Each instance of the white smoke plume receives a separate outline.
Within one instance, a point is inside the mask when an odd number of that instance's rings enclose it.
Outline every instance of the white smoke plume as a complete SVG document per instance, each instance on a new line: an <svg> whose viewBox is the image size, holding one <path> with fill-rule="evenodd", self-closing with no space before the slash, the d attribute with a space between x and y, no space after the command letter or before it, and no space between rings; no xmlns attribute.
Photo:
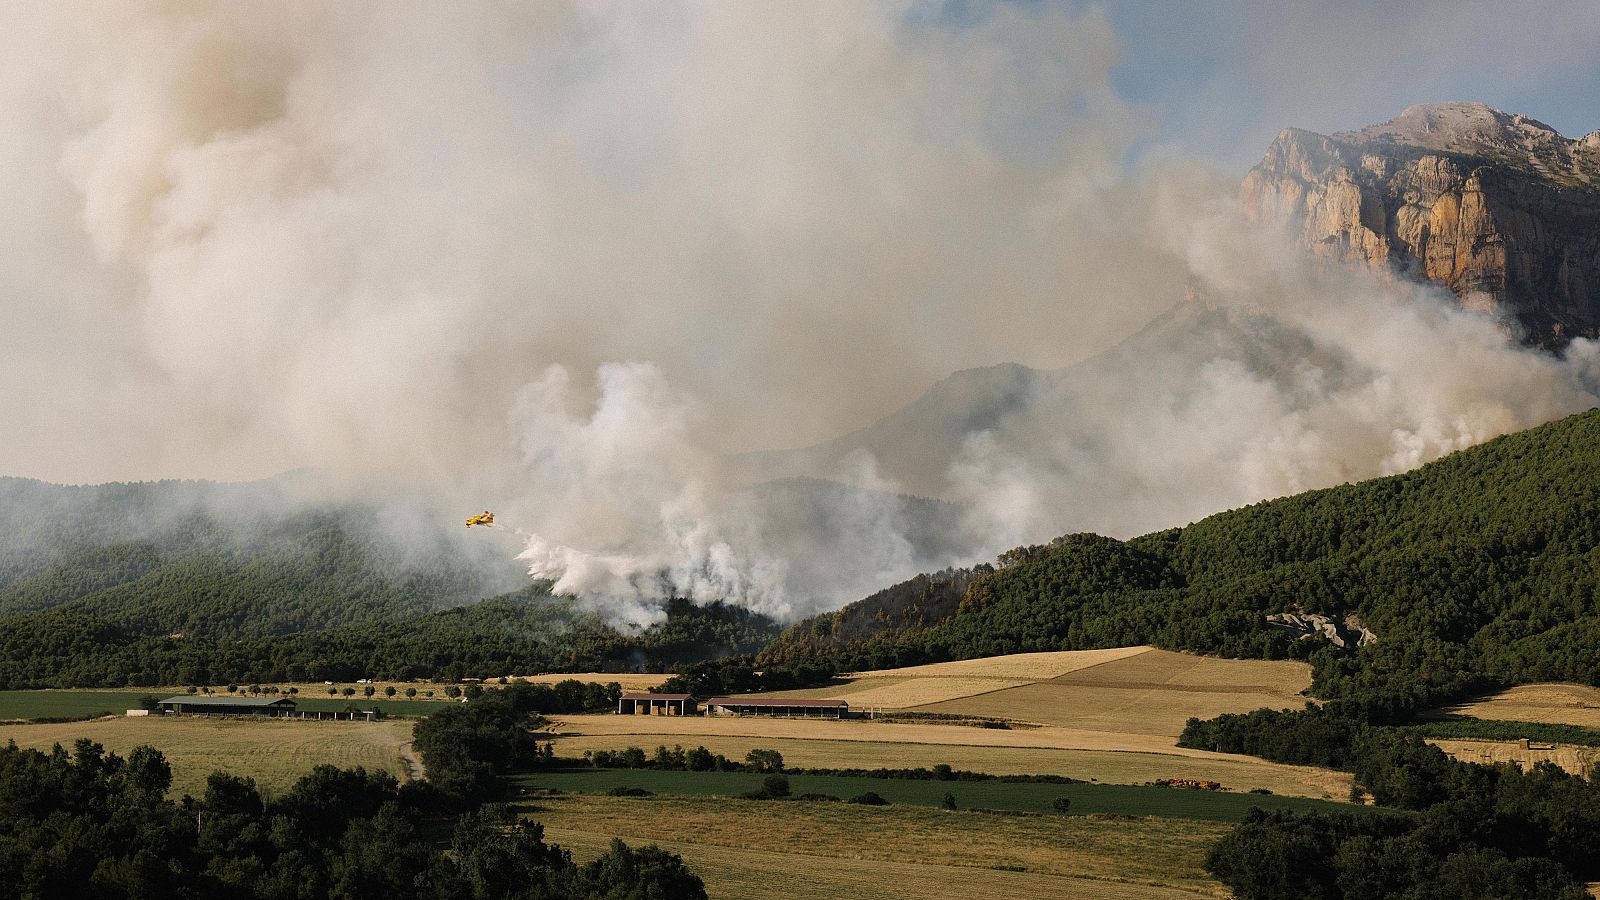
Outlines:
<svg viewBox="0 0 1600 900"><path fill-rule="evenodd" d="M787 618L839 605L892 579L1076 528L1129 534L1275 494L1399 469L1592 403L1592 349L1581 345L1562 362L1512 349L1488 321L1445 312L1419 288L1304 268L1228 212L1233 179L1190 162L1132 158L1150 123L1111 88L1118 43L1102 13L1054 5L953 8L927 3L485 3L68 4L0 6L0 104L10 119L0 150L0 313L0 472L74 481L173 476L247 478L308 466L397 490L427 489L528 532L527 565L627 622L649 622L665 593L727 600ZM921 436L907 452L937 455L938 484L922 484L890 453L843 452L806 471L850 486L791 481L752 487L731 475L733 453L810 444L875 420L954 370L1008 361L1064 372L991 426ZM1171 339L1147 356L1076 367L1168 308L1193 284L1211 304L1278 317L1281 359L1311 340L1309 357L1273 371L1213 336ZM962 502L963 509L895 496L902 489Z"/></svg>

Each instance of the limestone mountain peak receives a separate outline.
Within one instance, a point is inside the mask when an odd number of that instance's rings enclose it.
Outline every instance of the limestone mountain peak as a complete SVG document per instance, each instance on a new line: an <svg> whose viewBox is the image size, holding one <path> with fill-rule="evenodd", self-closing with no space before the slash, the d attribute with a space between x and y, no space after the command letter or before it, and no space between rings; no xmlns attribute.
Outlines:
<svg viewBox="0 0 1600 900"><path fill-rule="evenodd" d="M1258 222L1279 225L1317 257L1359 262L1401 275L1415 274L1451 289L1465 306L1492 311L1534 345L1559 347L1576 335L1600 336L1600 132L1572 140L1536 119L1468 101L1412 106L1388 122L1328 136L1298 129L1283 130L1245 180L1240 193L1247 215Z"/></svg>

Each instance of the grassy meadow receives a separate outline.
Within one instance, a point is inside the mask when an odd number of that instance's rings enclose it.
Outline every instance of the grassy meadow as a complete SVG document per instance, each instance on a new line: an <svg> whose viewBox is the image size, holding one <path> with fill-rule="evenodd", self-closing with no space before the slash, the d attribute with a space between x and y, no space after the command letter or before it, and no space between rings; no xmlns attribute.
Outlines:
<svg viewBox="0 0 1600 900"><path fill-rule="evenodd" d="M966 811L950 812L909 805L870 807L848 804L751 801L697 797L618 798L571 794L533 797L520 804L522 812L546 825L548 837L586 860L602 851L613 834L633 843L657 843L680 855L705 880L711 897L757 900L830 900L841 896L869 900L1012 900L1019 897L1092 897L1113 900L1164 900L1227 895L1200 867L1206 852L1228 827L1209 822L1074 816L1004 816Z"/></svg>

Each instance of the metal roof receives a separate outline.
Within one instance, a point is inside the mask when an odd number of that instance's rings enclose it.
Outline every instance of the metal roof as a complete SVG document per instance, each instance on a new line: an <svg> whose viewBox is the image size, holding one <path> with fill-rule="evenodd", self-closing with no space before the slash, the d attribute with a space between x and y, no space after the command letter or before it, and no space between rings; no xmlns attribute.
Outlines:
<svg viewBox="0 0 1600 900"><path fill-rule="evenodd" d="M707 700L706 705L770 707L813 708L838 708L849 707L845 700L782 698L773 699L742 697L719 697Z"/></svg>
<svg viewBox="0 0 1600 900"><path fill-rule="evenodd" d="M209 695L178 695L161 700L161 704L208 705L215 706L256 707L267 706L283 703L294 703L295 701L287 697L262 697L210 696Z"/></svg>
<svg viewBox="0 0 1600 900"><path fill-rule="evenodd" d="M620 700L663 700L678 701L691 699L692 695L684 693L627 692L621 695Z"/></svg>

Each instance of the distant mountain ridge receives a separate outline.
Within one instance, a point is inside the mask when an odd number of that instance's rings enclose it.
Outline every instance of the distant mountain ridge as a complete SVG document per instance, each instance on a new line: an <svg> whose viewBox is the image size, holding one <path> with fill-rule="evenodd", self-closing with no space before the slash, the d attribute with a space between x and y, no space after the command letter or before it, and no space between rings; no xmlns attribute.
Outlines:
<svg viewBox="0 0 1600 900"><path fill-rule="evenodd" d="M1262 311L1219 307L1191 294L1114 346L1083 361L1061 369L1038 369L1011 363L958 371L930 387L920 397L867 427L811 447L746 454L734 459L735 467L749 481L790 477L836 478L854 469L856 454L870 453L878 473L906 492L921 497L948 499L957 494L951 474L971 438L987 435L998 445L1023 451L1054 438L1047 423L1087 414L1101 399L1136 386L1151 390L1188 382L1199 367L1225 362L1267 378L1291 371L1310 360L1321 366L1334 384L1344 377L1348 364L1317 344L1315 338Z"/></svg>
<svg viewBox="0 0 1600 900"><path fill-rule="evenodd" d="M1298 129L1283 130L1243 181L1240 195L1246 214L1255 221L1280 227L1314 255L1422 277L1451 289L1467 306L1493 312L1519 328L1525 341L1557 349L1576 336L1600 337L1600 131L1572 140L1536 120L1474 103L1453 102L1413 106L1386 123L1328 136Z"/></svg>

